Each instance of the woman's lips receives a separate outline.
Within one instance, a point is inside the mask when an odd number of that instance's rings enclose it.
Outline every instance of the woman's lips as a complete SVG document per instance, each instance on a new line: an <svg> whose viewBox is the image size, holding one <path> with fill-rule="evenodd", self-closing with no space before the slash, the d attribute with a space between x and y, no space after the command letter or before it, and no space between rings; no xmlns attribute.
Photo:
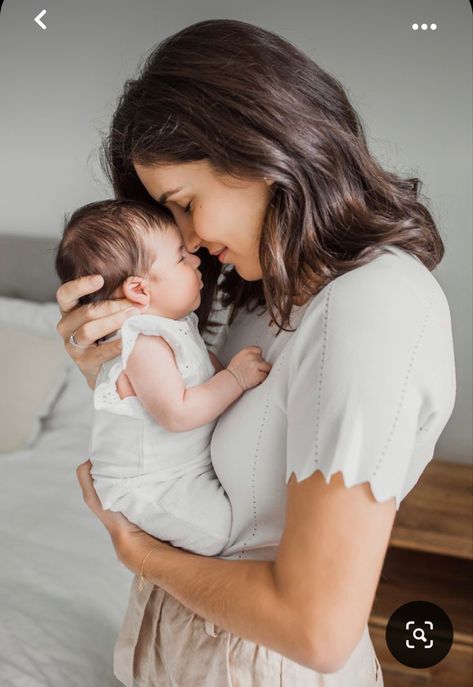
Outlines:
<svg viewBox="0 0 473 687"><path fill-rule="evenodd" d="M225 254L227 249L225 247L217 256L218 260L223 263L224 261Z"/></svg>

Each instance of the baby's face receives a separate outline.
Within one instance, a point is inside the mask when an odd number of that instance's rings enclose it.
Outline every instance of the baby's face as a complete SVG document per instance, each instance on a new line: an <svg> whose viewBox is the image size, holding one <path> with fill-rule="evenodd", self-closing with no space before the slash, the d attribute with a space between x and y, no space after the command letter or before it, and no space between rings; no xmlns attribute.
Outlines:
<svg viewBox="0 0 473 687"><path fill-rule="evenodd" d="M200 304L201 295L200 291L203 285L201 274L198 268L201 262L199 257L188 252L183 243L181 235L177 228L170 227L163 231L158 231L148 238L153 249L157 255L147 279L147 283L150 299L150 305L144 312L178 319L197 309Z"/></svg>

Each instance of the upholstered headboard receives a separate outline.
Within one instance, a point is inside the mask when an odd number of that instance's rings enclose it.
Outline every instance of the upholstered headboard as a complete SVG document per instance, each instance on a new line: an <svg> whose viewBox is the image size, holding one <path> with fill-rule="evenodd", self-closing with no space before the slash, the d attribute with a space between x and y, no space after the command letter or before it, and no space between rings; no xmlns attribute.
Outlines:
<svg viewBox="0 0 473 687"><path fill-rule="evenodd" d="M54 265L55 253L60 239L45 237L19 236L0 234L0 296L20 298L38 302L54 301L56 291L60 283L55 273Z"/></svg>

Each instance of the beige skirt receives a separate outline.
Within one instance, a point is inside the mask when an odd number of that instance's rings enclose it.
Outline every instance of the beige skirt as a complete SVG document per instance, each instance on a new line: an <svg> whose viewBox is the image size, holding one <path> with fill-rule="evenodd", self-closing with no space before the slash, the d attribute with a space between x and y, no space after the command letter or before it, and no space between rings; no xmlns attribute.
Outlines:
<svg viewBox="0 0 473 687"><path fill-rule="evenodd" d="M128 608L114 648L114 675L127 687L383 687L382 673L366 626L360 642L344 667L336 673L324 674L309 669L265 647L243 639L212 624L191 611L162 589L146 582L141 593L138 589L138 578L136 575L131 586Z"/></svg>

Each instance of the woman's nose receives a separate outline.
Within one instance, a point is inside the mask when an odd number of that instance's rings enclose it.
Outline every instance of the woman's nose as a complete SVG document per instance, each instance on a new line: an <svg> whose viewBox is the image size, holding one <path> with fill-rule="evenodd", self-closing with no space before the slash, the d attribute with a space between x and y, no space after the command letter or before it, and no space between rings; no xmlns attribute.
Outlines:
<svg viewBox="0 0 473 687"><path fill-rule="evenodd" d="M197 236L187 222L185 226L180 226L181 233L186 249L190 253L195 253L199 248L201 243L201 239Z"/></svg>
<svg viewBox="0 0 473 687"><path fill-rule="evenodd" d="M194 234L191 238L182 233L186 250L189 253L198 260L197 267L201 261L199 257L195 254L197 250L201 247L201 241L199 237Z"/></svg>
<svg viewBox="0 0 473 687"><path fill-rule="evenodd" d="M195 265L195 268L197 268L199 267L201 263L201 259L197 255L193 254L192 257L193 260Z"/></svg>

